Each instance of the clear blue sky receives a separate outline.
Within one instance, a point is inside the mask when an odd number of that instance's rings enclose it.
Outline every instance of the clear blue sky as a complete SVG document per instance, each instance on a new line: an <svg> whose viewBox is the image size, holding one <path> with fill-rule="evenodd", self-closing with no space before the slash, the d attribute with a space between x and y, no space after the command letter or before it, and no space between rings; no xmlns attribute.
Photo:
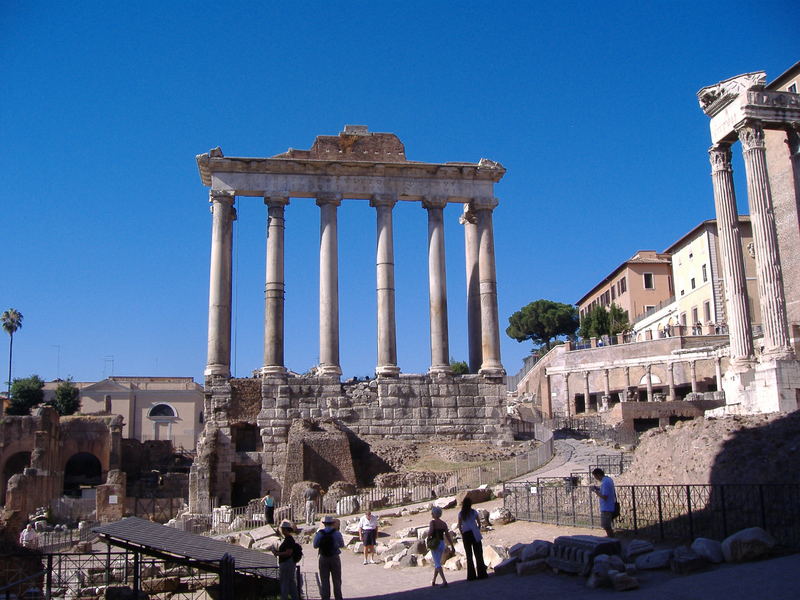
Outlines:
<svg viewBox="0 0 800 600"><path fill-rule="evenodd" d="M699 88L737 74L764 69L771 80L798 60L799 2L777 2L323 2L4 2L0 8L0 116L3 261L0 308L17 307L26 319L14 342L14 374L94 380L113 374L192 376L202 382L206 343L210 214L193 157L218 145L230 156L270 156L290 148L308 148L317 134L337 134L347 122L399 135L410 159L429 162L499 160L509 171L496 188L495 228L501 328L512 312L538 297L571 303L637 249L664 249L701 220L713 217L707 120L694 97ZM346 376L372 374L375 365L374 212L364 201L349 201L339 209L342 366ZM311 200L297 199L287 209L286 366L301 372L317 362L318 209ZM429 365L425 210L406 202L395 213L399 364L404 372L424 372ZM235 371L241 377L262 365L264 208L257 198L242 198L236 236L237 255ZM448 208L446 232L451 356L466 359L463 236L455 206ZM531 348L502 333L503 363L511 374ZM739 206L747 201L741 159L737 158ZM8 338L0 342L0 371L6 379Z"/></svg>

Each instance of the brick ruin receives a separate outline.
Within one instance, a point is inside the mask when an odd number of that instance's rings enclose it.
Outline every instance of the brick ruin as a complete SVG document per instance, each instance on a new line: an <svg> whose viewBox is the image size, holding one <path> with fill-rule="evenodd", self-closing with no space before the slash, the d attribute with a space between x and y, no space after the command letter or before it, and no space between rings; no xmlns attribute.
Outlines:
<svg viewBox="0 0 800 600"><path fill-rule="evenodd" d="M513 435L505 424L505 384L479 375L401 375L352 384L340 382L337 377L270 377L247 379L215 377L207 381L205 399L206 424L198 444L198 452L190 474L190 510L194 513L209 513L214 501L219 505L241 505L271 490L276 497L289 492L296 481L313 480L325 486L337 480L366 485L381 471L390 469L368 451L370 438L416 441L437 438L465 440L510 441Z"/></svg>

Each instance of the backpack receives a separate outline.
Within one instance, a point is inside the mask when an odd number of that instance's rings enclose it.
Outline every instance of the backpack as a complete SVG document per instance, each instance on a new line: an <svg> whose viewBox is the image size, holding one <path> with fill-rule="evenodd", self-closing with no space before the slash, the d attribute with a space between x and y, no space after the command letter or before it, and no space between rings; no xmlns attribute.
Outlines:
<svg viewBox="0 0 800 600"><path fill-rule="evenodd" d="M612 519L616 519L620 517L621 511L621 507L619 502L615 502L615 505L614 510L612 514Z"/></svg>
<svg viewBox="0 0 800 600"><path fill-rule="evenodd" d="M428 536L426 543L427 548L432 551L437 550L439 547L443 539L443 532L440 530L435 530L433 534Z"/></svg>
<svg viewBox="0 0 800 600"><path fill-rule="evenodd" d="M293 549L293 553L292 557L295 564L299 563L303 557L303 552L301 544L296 542Z"/></svg>
<svg viewBox="0 0 800 600"><path fill-rule="evenodd" d="M323 556L332 556L336 554L336 547L334 537L335 531L326 532L322 529L318 546L319 554Z"/></svg>

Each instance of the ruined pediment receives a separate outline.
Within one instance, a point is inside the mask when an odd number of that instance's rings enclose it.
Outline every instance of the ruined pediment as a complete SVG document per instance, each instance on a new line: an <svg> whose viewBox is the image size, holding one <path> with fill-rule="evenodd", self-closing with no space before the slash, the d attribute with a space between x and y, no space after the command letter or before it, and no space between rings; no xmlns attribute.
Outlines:
<svg viewBox="0 0 800 600"><path fill-rule="evenodd" d="M284 153L276 155L271 158L283 158L385 162L407 162L405 155L404 145L394 133L385 133L369 132L367 126L353 125L346 125L343 131L337 135L318 135L309 150L290 149Z"/></svg>
<svg viewBox="0 0 800 600"><path fill-rule="evenodd" d="M755 88L763 88L766 82L766 74L763 70L740 75L703 88L696 93L702 110L709 116L713 116L744 91Z"/></svg>

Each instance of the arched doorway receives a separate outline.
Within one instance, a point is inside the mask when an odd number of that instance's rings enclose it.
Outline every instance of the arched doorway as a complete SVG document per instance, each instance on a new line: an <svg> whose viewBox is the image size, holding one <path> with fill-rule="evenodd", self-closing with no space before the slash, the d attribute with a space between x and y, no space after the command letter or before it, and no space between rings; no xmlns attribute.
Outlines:
<svg viewBox="0 0 800 600"><path fill-rule="evenodd" d="M2 477L2 481L0 481L0 504L5 505L5 495L9 479L16 474L22 473L30 464L31 452L18 452L8 457L3 468Z"/></svg>
<svg viewBox="0 0 800 600"><path fill-rule="evenodd" d="M102 467L100 461L91 453L82 452L73 455L66 463L64 471L64 496L81 497L81 487L95 487L102 484Z"/></svg>

